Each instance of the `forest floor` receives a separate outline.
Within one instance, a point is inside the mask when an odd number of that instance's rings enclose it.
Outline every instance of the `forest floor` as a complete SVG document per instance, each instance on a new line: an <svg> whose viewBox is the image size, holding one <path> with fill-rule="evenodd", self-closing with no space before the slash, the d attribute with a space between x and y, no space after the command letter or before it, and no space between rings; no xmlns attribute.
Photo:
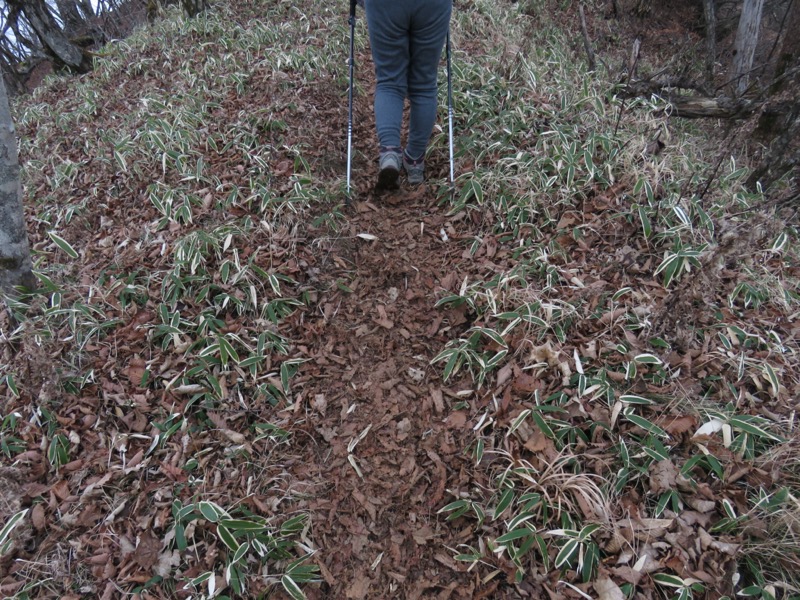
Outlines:
<svg viewBox="0 0 800 600"><path fill-rule="evenodd" d="M263 2L259 9L236 2L190 24L176 17L117 45L89 76L51 80L17 107L30 235L43 289L6 305L0 316L4 364L0 526L26 510L0 563L0 594L19 598L216 597L401 598L715 598L747 589L758 597L800 594L787 574L800 565L796 412L799 384L796 218L751 209L758 202L736 187L744 175L733 165L701 194L717 156L685 176L669 158L685 131L646 105L642 137L619 138L618 151L635 144L630 161L648 175L621 172L597 132L617 132L615 111L596 130L582 123L560 151L584 144L574 160L554 153L542 167L525 153L545 155L552 130L567 140L566 123L619 101L599 92L593 106L547 86L553 66L536 78L525 70L538 57L513 27L517 6L468 5L456 21L457 183L449 192L446 121L435 132L425 184L377 196L372 189L377 171L371 98L374 76L363 24L359 19L352 203L344 204L347 26L342 15L310 3ZM589 20L599 45L626 44L639 33L657 54L656 34L597 15ZM653 21L697 42L680 10ZM562 182L535 193L540 170ZM643 147L661 129L667 144L654 152ZM582 61L580 41L561 56ZM499 61L480 70L483 52ZM701 200L680 214L692 193Z"/></svg>

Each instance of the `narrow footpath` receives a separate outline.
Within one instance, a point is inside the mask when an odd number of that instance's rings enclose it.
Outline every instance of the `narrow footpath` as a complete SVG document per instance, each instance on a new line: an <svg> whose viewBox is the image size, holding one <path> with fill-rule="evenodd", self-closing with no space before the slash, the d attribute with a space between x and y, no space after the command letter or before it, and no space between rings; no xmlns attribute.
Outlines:
<svg viewBox="0 0 800 600"><path fill-rule="evenodd" d="M347 227L338 237L316 240L315 265L308 265L309 282L315 287L316 309L298 315L292 336L303 357L309 359L293 386L306 410L298 419L308 435L296 479L318 483L309 501L314 539L320 547L319 564L326 584L317 592L308 589L310 597L329 598L475 598L470 578L445 547L458 541L446 539L435 514L448 495L446 490L459 481L458 465L467 462L466 413L451 411L464 394L442 386L440 373L429 363L459 328L468 328L464 312L435 308L436 299L458 288L464 276L455 269L466 246L450 236L457 232L427 186L354 203ZM305 437L295 433L296 444Z"/></svg>

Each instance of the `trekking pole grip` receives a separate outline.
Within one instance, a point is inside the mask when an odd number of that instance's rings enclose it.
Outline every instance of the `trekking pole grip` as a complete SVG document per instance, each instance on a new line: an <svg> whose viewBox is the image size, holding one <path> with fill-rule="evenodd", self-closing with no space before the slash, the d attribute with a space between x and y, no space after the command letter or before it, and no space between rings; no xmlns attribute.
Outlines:
<svg viewBox="0 0 800 600"><path fill-rule="evenodd" d="M350 11L349 15L351 19L354 19L355 17L356 10L357 0L350 0Z"/></svg>

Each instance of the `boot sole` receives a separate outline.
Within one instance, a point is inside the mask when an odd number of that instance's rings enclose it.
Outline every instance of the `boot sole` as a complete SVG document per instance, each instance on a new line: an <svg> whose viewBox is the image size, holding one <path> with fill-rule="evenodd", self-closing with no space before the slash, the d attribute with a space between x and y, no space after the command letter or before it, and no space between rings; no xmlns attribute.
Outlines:
<svg viewBox="0 0 800 600"><path fill-rule="evenodd" d="M390 167L384 169L379 172L378 179L375 189L378 192L398 189L399 170Z"/></svg>

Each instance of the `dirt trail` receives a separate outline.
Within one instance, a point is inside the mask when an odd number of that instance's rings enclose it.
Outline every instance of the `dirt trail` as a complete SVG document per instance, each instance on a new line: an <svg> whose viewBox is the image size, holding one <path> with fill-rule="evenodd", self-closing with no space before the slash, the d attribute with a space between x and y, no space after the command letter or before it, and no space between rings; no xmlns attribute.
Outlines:
<svg viewBox="0 0 800 600"><path fill-rule="evenodd" d="M326 582L318 592L308 590L310 597L361 598L472 597L472 586L454 579L457 567L443 544L443 533L436 517L456 468L464 458L466 413L451 413L454 391L441 387L439 374L428 364L449 339L448 329L465 325L464 314L433 308L443 289L455 288L461 283L452 266L463 252L463 245L441 234L454 228L427 187L355 203L346 230L339 239L322 240L313 253L317 263L308 267L309 280L319 292L315 310L299 315L292 336L308 361L294 384L304 398L308 410L304 425L309 438L299 469L313 469L313 473L295 473L299 480L310 477L326 489L310 501L314 539L320 547L319 563ZM307 436L295 435L297 442Z"/></svg>

